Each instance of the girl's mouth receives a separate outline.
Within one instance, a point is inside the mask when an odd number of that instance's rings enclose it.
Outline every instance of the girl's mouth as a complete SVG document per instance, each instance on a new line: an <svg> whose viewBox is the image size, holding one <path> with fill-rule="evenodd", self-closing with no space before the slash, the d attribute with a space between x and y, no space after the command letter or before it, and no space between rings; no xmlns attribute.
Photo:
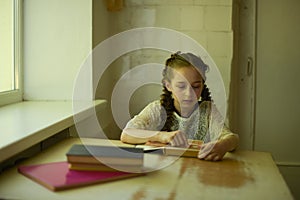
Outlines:
<svg viewBox="0 0 300 200"><path fill-rule="evenodd" d="M184 100L181 102L186 103L192 103L194 101L192 100Z"/></svg>

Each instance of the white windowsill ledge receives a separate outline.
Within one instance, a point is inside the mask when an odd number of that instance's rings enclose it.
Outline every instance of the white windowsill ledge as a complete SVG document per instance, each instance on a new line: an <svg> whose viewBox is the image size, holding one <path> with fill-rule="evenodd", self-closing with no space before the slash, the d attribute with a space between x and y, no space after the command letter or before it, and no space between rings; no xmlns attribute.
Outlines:
<svg viewBox="0 0 300 200"><path fill-rule="evenodd" d="M1 107L0 108L0 163L13 156L38 143L75 124L73 117L74 115L72 107L72 101L26 101ZM94 105L88 106L83 106L78 113L82 119L89 116L92 108L97 112L106 107L106 100L95 100Z"/></svg>

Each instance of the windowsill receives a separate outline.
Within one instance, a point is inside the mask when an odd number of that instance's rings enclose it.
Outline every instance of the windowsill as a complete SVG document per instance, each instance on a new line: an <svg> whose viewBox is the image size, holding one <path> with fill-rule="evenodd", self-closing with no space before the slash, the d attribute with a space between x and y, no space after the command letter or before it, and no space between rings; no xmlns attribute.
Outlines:
<svg viewBox="0 0 300 200"><path fill-rule="evenodd" d="M5 106L0 108L0 163L5 160L46 139L69 127L74 126L74 121L73 117L74 115L72 107L72 101L26 101L18 103ZM94 105L88 106L84 106L76 115L78 114L84 119L89 116L89 111L94 108L97 113L106 106L106 100L95 100Z"/></svg>

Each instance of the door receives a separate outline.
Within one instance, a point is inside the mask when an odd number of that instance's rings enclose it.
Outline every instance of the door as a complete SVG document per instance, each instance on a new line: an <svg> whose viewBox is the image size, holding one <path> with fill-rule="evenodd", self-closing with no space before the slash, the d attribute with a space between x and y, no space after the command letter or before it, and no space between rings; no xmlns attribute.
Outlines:
<svg viewBox="0 0 300 200"><path fill-rule="evenodd" d="M236 58L234 66L236 73L236 109L236 119L234 125L241 138L241 148L251 149L270 152L287 182L293 194L296 199L300 198L299 186L300 182L300 156L298 148L300 141L300 83L300 0L265 0L253 2L254 1L238 0L234 4L238 9L238 31L236 31L238 37L235 50Z"/></svg>
<svg viewBox="0 0 300 200"><path fill-rule="evenodd" d="M300 1L296 0L265 0L263 1L258 1L257 12L258 21L257 22L257 83L256 94L255 147L256 150L271 151L276 161L282 163L298 163L300 166L300 156L298 148L300 141L300 131L299 127L300 123L300 83L299 85L300 76Z"/></svg>
<svg viewBox="0 0 300 200"><path fill-rule="evenodd" d="M255 77L255 27L255 22L256 2L247 0L237 0L233 2L233 13L234 49L233 67L232 72L233 83L231 89L233 94L230 99L231 105L231 111L233 118L231 118L231 129L240 135L240 148L244 149L253 150L254 146L254 121Z"/></svg>

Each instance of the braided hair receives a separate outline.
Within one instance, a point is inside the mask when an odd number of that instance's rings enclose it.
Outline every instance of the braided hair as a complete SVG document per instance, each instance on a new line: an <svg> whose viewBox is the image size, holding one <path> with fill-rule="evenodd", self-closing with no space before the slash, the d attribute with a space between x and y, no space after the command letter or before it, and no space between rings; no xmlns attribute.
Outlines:
<svg viewBox="0 0 300 200"><path fill-rule="evenodd" d="M184 53L178 52L176 53L171 55L171 57L167 59L165 63L165 67L162 73L163 77L162 81L163 87L162 93L160 97L160 102L163 108L165 109L166 113L166 121L162 129L162 131L171 131L171 129L173 125L175 120L174 111L175 111L174 100L172 96L172 92L171 92L166 88L165 84L166 80L170 82L172 75L171 69L177 69L183 67L196 67L201 75L202 79L203 79L204 83L203 89L200 98L201 96L201 101L211 101L210 91L205 83L206 78L205 74L208 69L208 67L201 59L201 58L191 53Z"/></svg>

